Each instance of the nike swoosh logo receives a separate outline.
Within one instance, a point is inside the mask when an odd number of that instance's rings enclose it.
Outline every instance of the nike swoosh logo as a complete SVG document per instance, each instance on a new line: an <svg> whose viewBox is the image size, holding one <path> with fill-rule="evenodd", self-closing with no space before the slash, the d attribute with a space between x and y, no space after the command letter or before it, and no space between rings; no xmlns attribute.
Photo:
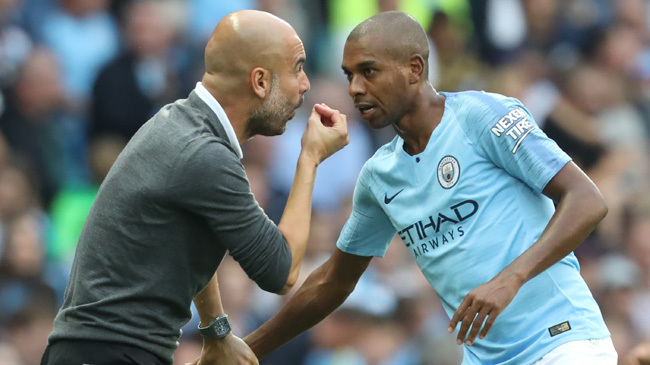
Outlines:
<svg viewBox="0 0 650 365"><path fill-rule="evenodd" d="M386 193L385 196L384 200L385 204L389 204L397 195L401 193L404 189L403 189L399 191L391 197L389 198Z"/></svg>

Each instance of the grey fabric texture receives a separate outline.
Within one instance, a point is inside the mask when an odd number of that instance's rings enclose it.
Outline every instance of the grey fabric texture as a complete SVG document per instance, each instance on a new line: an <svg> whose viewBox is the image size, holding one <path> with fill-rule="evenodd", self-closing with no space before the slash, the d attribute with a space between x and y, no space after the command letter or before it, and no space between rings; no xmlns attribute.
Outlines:
<svg viewBox="0 0 650 365"><path fill-rule="evenodd" d="M285 239L254 199L243 166L230 145L223 127L212 110L193 91L189 97L164 107L137 132L117 159L103 183L83 229L76 251L63 305L54 322L54 329L49 339L85 339L118 342L137 346L171 362L181 334L180 328L191 318L190 304L193 298L207 285L225 254L229 252L251 279L266 291L277 292L285 285L291 265L291 253Z"/></svg>

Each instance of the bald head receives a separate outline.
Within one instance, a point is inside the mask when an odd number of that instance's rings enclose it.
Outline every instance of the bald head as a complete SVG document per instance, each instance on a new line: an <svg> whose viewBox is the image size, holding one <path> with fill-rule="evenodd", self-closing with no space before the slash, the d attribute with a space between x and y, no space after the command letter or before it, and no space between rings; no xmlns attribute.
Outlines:
<svg viewBox="0 0 650 365"><path fill-rule="evenodd" d="M258 134L267 136L281 134L284 130L289 119L293 117L297 108L302 104L303 94L311 87L303 68L306 56L302 42L294 30L288 23L273 15L262 11L246 10L229 14L220 21L213 32L205 49L205 59L206 71L202 79L202 84L217 100L224 109L235 128L238 138L242 141Z"/></svg>
<svg viewBox="0 0 650 365"><path fill-rule="evenodd" d="M205 57L206 73L211 74L216 74L240 77L249 73L253 67L262 67L273 71L277 64L287 53L287 45L292 38L299 39L294 29L285 21L269 13L252 10L245 10L229 14L220 21L213 32L205 49Z"/></svg>
<svg viewBox="0 0 650 365"><path fill-rule="evenodd" d="M355 27L348 37L347 41L366 39L370 40L380 47L395 58L395 60L402 61L409 59L412 55L419 54L426 61L429 55L428 39L424 30L417 20L404 12L394 11L380 13L367 19Z"/></svg>

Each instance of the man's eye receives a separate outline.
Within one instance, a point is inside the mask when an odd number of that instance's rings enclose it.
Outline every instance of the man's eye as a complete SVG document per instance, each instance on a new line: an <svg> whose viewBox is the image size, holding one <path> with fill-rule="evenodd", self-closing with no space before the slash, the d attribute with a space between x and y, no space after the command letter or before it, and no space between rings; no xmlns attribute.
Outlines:
<svg viewBox="0 0 650 365"><path fill-rule="evenodd" d="M365 75L369 75L373 73L375 71L372 69L365 69L364 72Z"/></svg>

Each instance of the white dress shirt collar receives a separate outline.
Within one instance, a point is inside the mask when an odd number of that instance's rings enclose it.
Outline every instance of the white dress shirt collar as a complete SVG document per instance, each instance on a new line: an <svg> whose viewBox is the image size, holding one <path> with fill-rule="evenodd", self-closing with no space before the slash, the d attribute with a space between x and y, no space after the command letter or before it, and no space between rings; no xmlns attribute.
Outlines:
<svg viewBox="0 0 650 365"><path fill-rule="evenodd" d="M238 157L241 159L243 158L243 153L235 132L223 108L219 103L202 84L202 82L198 82L195 89L196 93L213 111L217 116L227 134L228 138Z"/></svg>

